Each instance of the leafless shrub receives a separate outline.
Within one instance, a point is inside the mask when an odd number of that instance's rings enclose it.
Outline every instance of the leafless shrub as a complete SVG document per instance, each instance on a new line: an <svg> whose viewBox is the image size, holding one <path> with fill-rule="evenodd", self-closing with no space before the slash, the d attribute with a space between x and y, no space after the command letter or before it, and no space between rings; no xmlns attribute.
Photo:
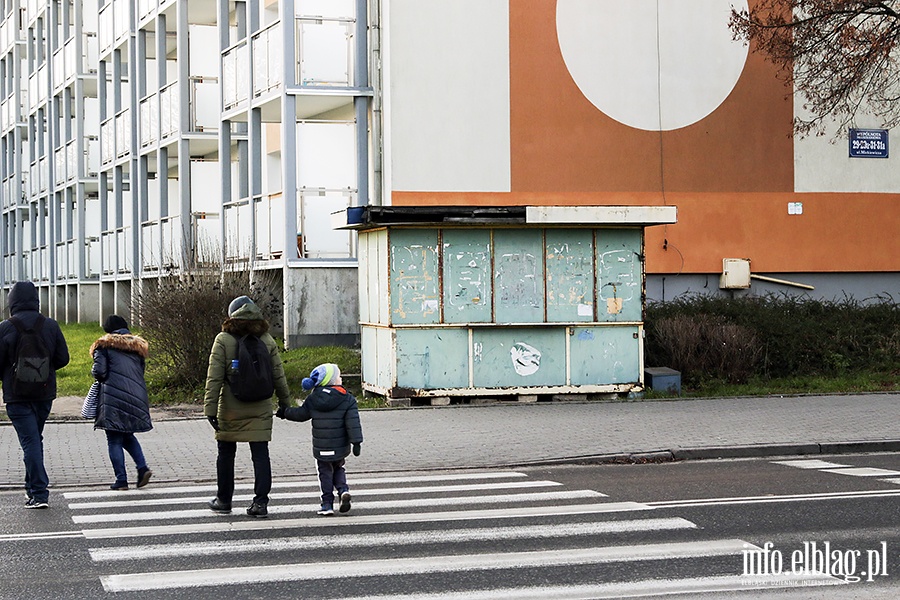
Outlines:
<svg viewBox="0 0 900 600"><path fill-rule="evenodd" d="M653 344L660 355L654 357L656 361L680 371L685 379L695 379L703 377L712 377L735 383L745 382L756 370L762 351L755 333L750 328L730 323L720 316L699 314L695 316L677 315L660 319L649 334L653 336Z"/></svg>
<svg viewBox="0 0 900 600"><path fill-rule="evenodd" d="M139 320L142 334L150 342L153 353L148 369L148 379L155 387L195 390L200 388L205 380L210 347L227 315L227 307L233 298L247 294L258 304L273 328L276 337L282 328L282 303L280 289L280 271L224 270L217 261L204 260L185 267L177 274L141 281L141 288L133 297L133 309Z"/></svg>

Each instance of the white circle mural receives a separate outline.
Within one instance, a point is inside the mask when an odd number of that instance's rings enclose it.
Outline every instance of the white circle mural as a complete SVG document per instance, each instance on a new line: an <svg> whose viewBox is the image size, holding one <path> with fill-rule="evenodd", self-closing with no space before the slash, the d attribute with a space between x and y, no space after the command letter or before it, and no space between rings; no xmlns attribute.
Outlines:
<svg viewBox="0 0 900 600"><path fill-rule="evenodd" d="M747 9L747 0L557 0L557 36L565 64L575 83L588 100L609 117L634 128L653 131L678 129L695 123L713 112L732 91L742 72L749 49L743 42L733 40L727 24L732 8Z"/></svg>

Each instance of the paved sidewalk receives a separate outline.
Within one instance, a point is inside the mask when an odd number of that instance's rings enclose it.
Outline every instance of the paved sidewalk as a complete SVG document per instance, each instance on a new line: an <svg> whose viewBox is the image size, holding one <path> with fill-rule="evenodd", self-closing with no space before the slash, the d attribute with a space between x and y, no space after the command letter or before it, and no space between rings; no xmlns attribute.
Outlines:
<svg viewBox="0 0 900 600"><path fill-rule="evenodd" d="M526 404L508 403L427 408L364 410L361 415L365 438L361 456L348 458L348 472L361 472L516 466L554 462L635 462L724 457L838 453L846 451L900 451L900 394L854 395L705 399L623 402L569 402ZM173 419L163 413L155 413L155 429L139 436L156 481L214 481L216 448L211 427L202 416ZM107 485L114 479L106 452L105 435L85 420L54 420L45 426L45 459L53 486ZM314 475L309 424L276 420L270 451L274 476ZM0 423L0 489L20 488L25 471L15 431L7 421ZM80 398L57 399L52 417L78 413ZM241 446L238 452L237 477L253 476L248 448Z"/></svg>

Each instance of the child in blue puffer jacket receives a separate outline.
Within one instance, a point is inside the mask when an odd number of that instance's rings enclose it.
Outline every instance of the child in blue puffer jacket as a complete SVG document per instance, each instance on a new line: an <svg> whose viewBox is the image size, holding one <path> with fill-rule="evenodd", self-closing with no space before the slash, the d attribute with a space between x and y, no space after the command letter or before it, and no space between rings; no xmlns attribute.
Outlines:
<svg viewBox="0 0 900 600"><path fill-rule="evenodd" d="M344 468L346 457L352 452L354 456L359 456L363 438L356 398L343 387L339 367L332 363L318 365L302 383L303 390L313 390L300 407L279 408L275 416L293 421L304 421L312 419L312 436L313 454L316 459L321 492L321 505L317 515L334 516L335 489L339 500L339 512L344 513L351 509L351 498Z"/></svg>

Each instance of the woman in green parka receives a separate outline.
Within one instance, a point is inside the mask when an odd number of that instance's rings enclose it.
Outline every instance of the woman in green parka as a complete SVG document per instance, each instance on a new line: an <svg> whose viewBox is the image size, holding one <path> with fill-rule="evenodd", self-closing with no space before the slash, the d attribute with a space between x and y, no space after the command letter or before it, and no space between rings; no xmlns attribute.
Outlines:
<svg viewBox="0 0 900 600"><path fill-rule="evenodd" d="M271 469L268 446L272 433L273 412L276 408L272 398L254 402L244 402L237 399L230 389L227 376L233 361L238 358L238 339L247 334L255 335L265 344L271 358L275 392L280 406L290 407L290 393L276 341L269 333L269 324L256 304L246 295L233 300L228 308L228 318L224 321L221 332L216 336L211 349L205 389L204 413L214 429L218 447L217 465L217 495L208 505L215 512L227 513L231 511L231 503L234 491L234 467L237 442L249 442L255 477L253 502L247 510L248 516L267 517L268 495L271 489Z"/></svg>

